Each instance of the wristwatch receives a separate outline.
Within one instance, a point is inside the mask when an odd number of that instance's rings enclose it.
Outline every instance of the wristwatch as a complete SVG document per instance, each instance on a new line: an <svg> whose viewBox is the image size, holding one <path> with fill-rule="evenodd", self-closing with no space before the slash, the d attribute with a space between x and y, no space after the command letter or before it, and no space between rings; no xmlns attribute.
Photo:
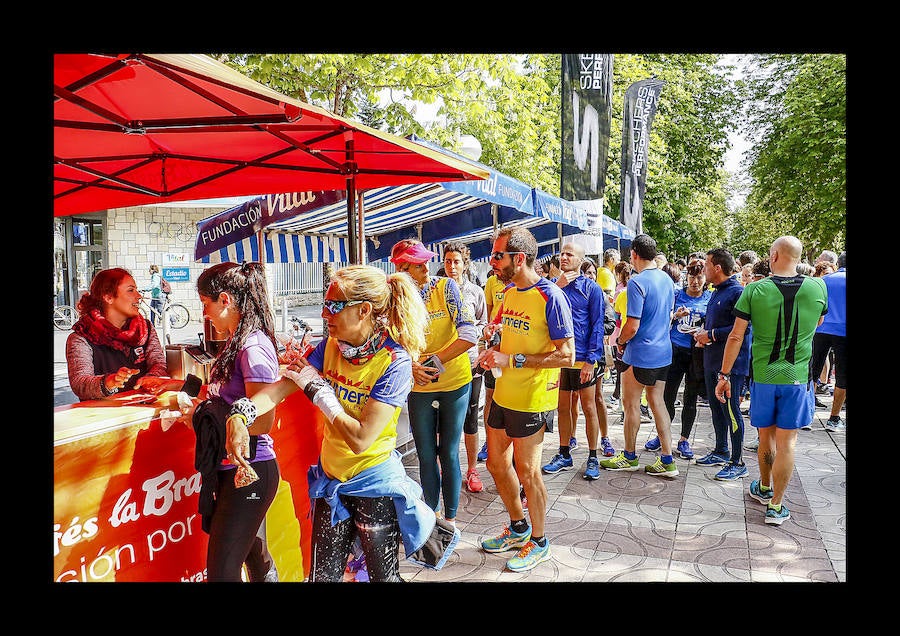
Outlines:
<svg viewBox="0 0 900 636"><path fill-rule="evenodd" d="M526 360L525 354L520 353L515 354L513 359L514 361L514 367L520 369L524 367Z"/></svg>

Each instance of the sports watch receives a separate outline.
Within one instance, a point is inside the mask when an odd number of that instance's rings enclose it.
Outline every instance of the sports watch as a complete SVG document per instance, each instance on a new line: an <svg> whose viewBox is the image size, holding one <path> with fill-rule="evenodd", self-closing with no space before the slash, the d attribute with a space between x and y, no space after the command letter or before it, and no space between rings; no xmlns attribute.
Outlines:
<svg viewBox="0 0 900 636"><path fill-rule="evenodd" d="M514 355L514 367L520 369L524 367L526 360L525 354L519 353Z"/></svg>

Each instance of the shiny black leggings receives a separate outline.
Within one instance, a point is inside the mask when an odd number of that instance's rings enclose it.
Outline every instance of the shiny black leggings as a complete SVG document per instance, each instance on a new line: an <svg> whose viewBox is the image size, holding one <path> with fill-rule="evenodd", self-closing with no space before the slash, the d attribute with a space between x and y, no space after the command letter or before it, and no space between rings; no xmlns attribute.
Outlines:
<svg viewBox="0 0 900 636"><path fill-rule="evenodd" d="M330 506L321 498L313 500L314 512L312 535L312 566L309 582L341 582L351 551L354 540L359 537L365 558L370 582L401 582L399 571L399 553L401 537L393 499L389 497L378 497L374 498L339 495L343 504L350 510L350 517L332 526Z"/></svg>

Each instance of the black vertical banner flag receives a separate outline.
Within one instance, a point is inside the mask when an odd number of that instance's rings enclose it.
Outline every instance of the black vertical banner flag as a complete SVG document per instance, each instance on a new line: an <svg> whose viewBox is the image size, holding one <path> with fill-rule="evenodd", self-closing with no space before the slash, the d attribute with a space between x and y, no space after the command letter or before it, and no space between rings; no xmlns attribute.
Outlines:
<svg viewBox="0 0 900 636"><path fill-rule="evenodd" d="M586 201L595 202L588 210L588 231L593 230L599 235L602 230L602 205L607 170L612 100L612 76L613 54L591 54L566 54L562 56L562 80L561 109L562 115L561 198L571 201Z"/></svg>
<svg viewBox="0 0 900 636"><path fill-rule="evenodd" d="M633 83L626 91L624 99L621 174L621 195L619 221L638 234L642 232L642 219L643 203L646 181L650 128L656 113L659 96L664 82L656 79L647 79Z"/></svg>

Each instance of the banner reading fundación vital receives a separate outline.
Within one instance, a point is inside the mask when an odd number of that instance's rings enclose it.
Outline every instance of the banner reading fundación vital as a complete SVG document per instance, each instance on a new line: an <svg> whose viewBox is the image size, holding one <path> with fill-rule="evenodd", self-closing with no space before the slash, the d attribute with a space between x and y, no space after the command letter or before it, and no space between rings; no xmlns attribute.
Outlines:
<svg viewBox="0 0 900 636"><path fill-rule="evenodd" d="M642 221L643 199L645 191L650 128L656 113L659 96L664 82L656 79L646 79L633 83L626 91L624 99L621 174L621 195L619 221L637 234L642 232Z"/></svg>
<svg viewBox="0 0 900 636"><path fill-rule="evenodd" d="M590 53L586 54L567 54L562 56L562 92L561 109L562 113L561 198L577 202L586 202L587 218L587 232L600 235L602 231L602 201L604 194L610 135L613 54Z"/></svg>
<svg viewBox="0 0 900 636"><path fill-rule="evenodd" d="M343 190L311 191L287 193L261 196L245 202L199 222L194 259L198 260L224 247L251 236L268 225L345 199L347 193Z"/></svg>

